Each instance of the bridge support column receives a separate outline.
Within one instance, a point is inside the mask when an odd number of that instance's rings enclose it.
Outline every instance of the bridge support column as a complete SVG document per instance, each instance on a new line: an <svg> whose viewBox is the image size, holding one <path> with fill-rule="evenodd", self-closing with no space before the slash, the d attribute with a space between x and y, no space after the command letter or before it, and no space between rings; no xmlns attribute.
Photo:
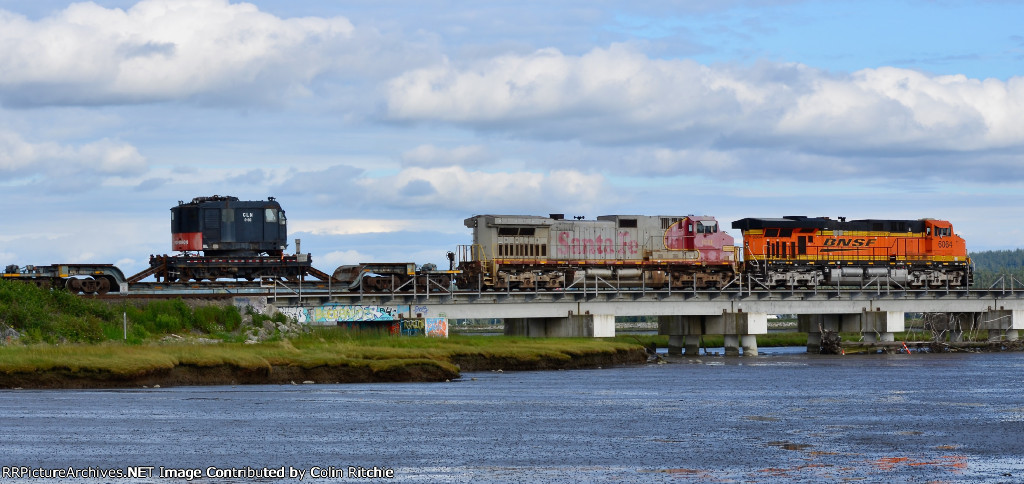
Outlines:
<svg viewBox="0 0 1024 484"><path fill-rule="evenodd" d="M705 320L708 316L689 316L659 316L658 320L659 326L658 334L669 336L669 355L682 355L684 348L686 356L694 356L698 355L700 337L704 332Z"/></svg>
<svg viewBox="0 0 1024 484"><path fill-rule="evenodd" d="M758 354L757 340L755 335L741 335L741 345L744 356L757 356Z"/></svg>
<svg viewBox="0 0 1024 484"><path fill-rule="evenodd" d="M728 334L724 336L724 352L725 356L740 356L739 341L739 336L734 334Z"/></svg>
<svg viewBox="0 0 1024 484"><path fill-rule="evenodd" d="M860 330L865 342L886 341L894 341L894 333L904 331L905 329L905 314L901 311L864 311L861 316L861 326Z"/></svg>
<svg viewBox="0 0 1024 484"><path fill-rule="evenodd" d="M684 349L687 356L698 356L700 337L706 334L719 334L724 336L725 344L725 354L730 356L739 355L742 343L743 355L757 356L756 334L767 334L767 313L726 312L721 315L684 315L659 317L659 334L668 335L670 351L682 342L678 337L685 337Z"/></svg>
<svg viewBox="0 0 1024 484"><path fill-rule="evenodd" d="M708 318L708 324L706 324L707 333L724 335L725 356L736 356L740 354L740 340L743 339L744 356L757 356L756 334L767 334L767 313L727 312L719 316Z"/></svg>
<svg viewBox="0 0 1024 484"><path fill-rule="evenodd" d="M990 334L989 339L997 339L1005 341L1015 341L1019 339L1019 331L1024 328L1024 310L990 310L982 313L979 323L979 328L989 330Z"/></svg>
<svg viewBox="0 0 1024 484"><path fill-rule="evenodd" d="M571 315L567 317L549 318L509 318L504 320L504 334L511 336L542 337L615 337L614 315L585 315Z"/></svg>
<svg viewBox="0 0 1024 484"><path fill-rule="evenodd" d="M701 335L686 335L685 338L685 354L691 356L698 356L699 352L700 343Z"/></svg>
<svg viewBox="0 0 1024 484"><path fill-rule="evenodd" d="M683 349L685 342L686 336L682 335L670 335L668 342L668 355L673 356L681 356L683 353Z"/></svg>
<svg viewBox="0 0 1024 484"><path fill-rule="evenodd" d="M808 333L807 348L808 353L816 353L820 352L822 339L821 330L839 332L859 332L861 329L861 314L800 314L798 317L798 326L797 331Z"/></svg>

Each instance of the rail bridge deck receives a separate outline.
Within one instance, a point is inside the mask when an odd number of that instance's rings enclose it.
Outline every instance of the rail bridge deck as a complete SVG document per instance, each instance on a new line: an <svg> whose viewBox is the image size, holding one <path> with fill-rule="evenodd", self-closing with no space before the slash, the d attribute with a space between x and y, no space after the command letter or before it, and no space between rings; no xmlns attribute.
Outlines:
<svg viewBox="0 0 1024 484"><path fill-rule="evenodd" d="M341 291L319 282L297 283L201 285L179 286L135 283L128 294L142 296L172 293L183 296L236 296L259 297L280 308L301 311L311 308L364 307L387 308L408 317L440 317L448 319L503 319L506 324L506 333L530 336L614 336L614 316L659 316L659 333L670 335L670 346L691 348L702 334L725 334L727 347L744 348L744 353L757 353L753 335L766 333L768 314L798 314L798 331L809 333L809 348L820 342L820 331L860 331L865 338L891 342L893 332L903 331L905 313L970 313L972 327L994 331L1003 338L1016 340L1019 329L1024 329L1024 287L998 287L990 289L929 289L911 290L880 285L863 288L820 287L812 289L729 288L725 290L672 289L611 289L596 285L559 290L479 291L450 291L437 285L411 286L395 292L367 293Z"/></svg>

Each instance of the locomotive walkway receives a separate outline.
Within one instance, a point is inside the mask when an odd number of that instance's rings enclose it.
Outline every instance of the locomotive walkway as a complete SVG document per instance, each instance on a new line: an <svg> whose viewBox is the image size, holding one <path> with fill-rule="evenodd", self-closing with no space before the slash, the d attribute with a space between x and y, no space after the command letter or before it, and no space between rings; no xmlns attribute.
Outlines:
<svg viewBox="0 0 1024 484"><path fill-rule="evenodd" d="M911 290L879 284L862 288L781 289L732 287L721 290L671 289L614 289L598 280L564 290L488 291L449 291L435 284L404 287L392 292L376 293L341 292L317 282L303 284L243 285L178 287L176 293L244 297L257 297L310 323L329 324L345 321L387 320L391 318L504 319L506 334L545 337L570 336L603 337L614 336L614 316L658 316L660 334L670 335L670 350L683 348L695 352L702 334L725 335L727 354L757 354L755 335L767 333L768 314L798 314L798 331L809 333L808 347L819 344L822 331L860 332L866 341L893 341L893 333L904 331L904 313L959 313L972 329L984 329L1005 340L1017 340L1019 330L1024 328L1024 286L1017 282L984 290L959 290L940 288ZM156 294L166 290L162 287L134 285L130 294Z"/></svg>

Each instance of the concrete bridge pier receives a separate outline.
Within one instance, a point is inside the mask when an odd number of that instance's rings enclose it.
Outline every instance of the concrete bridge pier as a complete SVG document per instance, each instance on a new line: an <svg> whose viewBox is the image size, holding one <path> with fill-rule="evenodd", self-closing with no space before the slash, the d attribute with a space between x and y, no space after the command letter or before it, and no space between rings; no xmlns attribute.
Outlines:
<svg viewBox="0 0 1024 484"><path fill-rule="evenodd" d="M1004 341L1015 341L1019 339L1019 331L1024 328L1024 310L1011 310L999 309L997 310L991 310L981 313L979 320L979 328L989 330L989 340L998 339Z"/></svg>
<svg viewBox="0 0 1024 484"><path fill-rule="evenodd" d="M767 334L767 313L726 312L719 316L710 319L706 325L707 332L711 334L723 334L725 343L725 355L730 356L736 356L740 354L740 341L743 337L744 356L756 356L758 352L755 334Z"/></svg>
<svg viewBox="0 0 1024 484"><path fill-rule="evenodd" d="M589 314L575 315L570 314L566 317L546 318L508 318L504 320L504 334L510 336L541 337L615 337L615 320L614 315L593 315Z"/></svg>
<svg viewBox="0 0 1024 484"><path fill-rule="evenodd" d="M735 334L725 334L724 337L724 352L725 356L740 356L739 336Z"/></svg>
<svg viewBox="0 0 1024 484"><path fill-rule="evenodd" d="M808 333L807 348L808 353L817 353L820 351L821 339L821 331L848 332L861 332L861 314L800 314L798 317L798 326L797 331Z"/></svg>
<svg viewBox="0 0 1024 484"><path fill-rule="evenodd" d="M685 344L686 336L682 335L669 335L668 346L668 354L671 356L681 356L683 353L683 349Z"/></svg>
<svg viewBox="0 0 1024 484"><path fill-rule="evenodd" d="M742 340L740 342L744 356L757 356L758 354L757 340L755 335L743 335L739 338Z"/></svg>
<svg viewBox="0 0 1024 484"><path fill-rule="evenodd" d="M671 356L681 356L684 354L691 356L696 356L699 352L700 341L701 335L669 335L668 350L668 354Z"/></svg>
<svg viewBox="0 0 1024 484"><path fill-rule="evenodd" d="M669 352L678 351L681 342L687 356L697 356L699 349L700 336L707 334L719 334L724 336L725 355L730 356L739 356L742 347L742 354L755 357L758 353L756 339L756 334L767 334L767 313L725 312L720 315L701 315L659 316L659 334L669 335Z"/></svg>
<svg viewBox="0 0 1024 484"><path fill-rule="evenodd" d="M668 351L669 355L677 355L698 356L700 336L704 333L705 320L706 316L658 316L659 329L658 334L669 336L669 344Z"/></svg>
<svg viewBox="0 0 1024 484"><path fill-rule="evenodd" d="M696 356L699 354L701 335L686 335L685 338L685 351L687 355Z"/></svg>
<svg viewBox="0 0 1024 484"><path fill-rule="evenodd" d="M861 315L861 326L860 331L865 342L873 342L877 341L888 342L894 341L894 333L905 331L905 314L901 311L870 311L864 310Z"/></svg>

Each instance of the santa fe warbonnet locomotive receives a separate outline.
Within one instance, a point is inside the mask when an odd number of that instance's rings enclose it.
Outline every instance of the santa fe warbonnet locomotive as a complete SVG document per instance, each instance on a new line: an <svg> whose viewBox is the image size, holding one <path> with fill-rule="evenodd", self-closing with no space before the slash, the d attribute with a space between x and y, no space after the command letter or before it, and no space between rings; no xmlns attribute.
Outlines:
<svg viewBox="0 0 1024 484"><path fill-rule="evenodd" d="M515 215L480 215L465 219L465 225L473 230L473 245L460 247L462 273L457 280L459 288L508 289L530 288L547 289L564 288L587 276L601 278L606 284L623 287L721 287L733 278L739 260L731 235L721 231L713 217L613 215L601 216L594 220L566 220L562 215L554 214L548 217Z"/></svg>

